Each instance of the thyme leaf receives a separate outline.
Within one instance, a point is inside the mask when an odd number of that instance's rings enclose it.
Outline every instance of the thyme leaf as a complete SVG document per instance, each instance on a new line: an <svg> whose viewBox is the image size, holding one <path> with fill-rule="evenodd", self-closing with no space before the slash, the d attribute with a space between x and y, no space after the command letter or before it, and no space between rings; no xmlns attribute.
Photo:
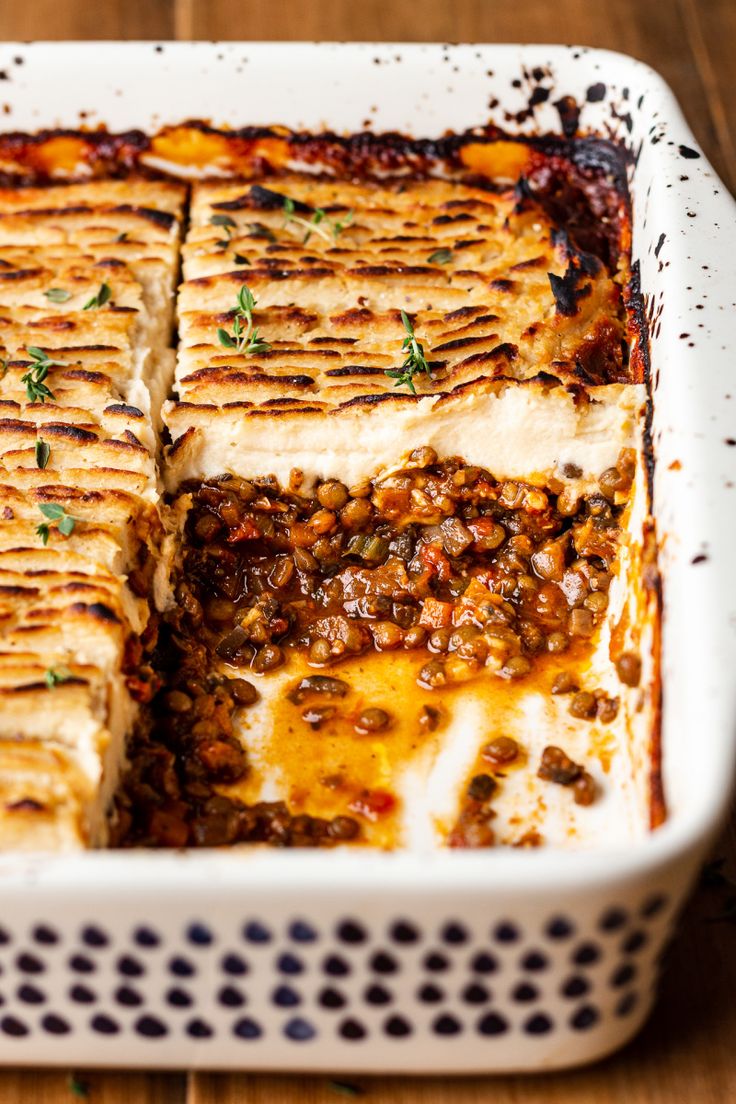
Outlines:
<svg viewBox="0 0 736 1104"><path fill-rule="evenodd" d="M42 439L38 438L35 445L35 457L37 468L41 469L45 469L48 463L50 455L50 445Z"/></svg>
<svg viewBox="0 0 736 1104"><path fill-rule="evenodd" d="M43 292L44 296L51 302L58 303L63 303L68 301L71 297L71 292L65 289L61 288L52 287Z"/></svg>
<svg viewBox="0 0 736 1104"><path fill-rule="evenodd" d="M225 232L225 237L216 241L216 245L222 250L226 250L229 246L232 235L233 228L237 226L236 222L230 216L223 214L215 214L211 216L209 221L211 225L222 228Z"/></svg>
<svg viewBox="0 0 736 1104"><path fill-rule="evenodd" d="M273 231L267 226L260 222L248 223L249 230L247 236L256 239L264 239L270 242L276 242L276 237Z"/></svg>
<svg viewBox="0 0 736 1104"><path fill-rule="evenodd" d="M70 1092L74 1095L85 1099L90 1097L90 1083L81 1078L75 1073L70 1073L68 1080L68 1085Z"/></svg>
<svg viewBox="0 0 736 1104"><path fill-rule="evenodd" d="M64 665L48 668L45 673L44 678L45 683L48 689L52 689L68 681L72 676L72 672Z"/></svg>
<svg viewBox="0 0 736 1104"><path fill-rule="evenodd" d="M441 248L432 253L427 259L428 263L433 264L448 264L452 259L453 255L452 251L446 248Z"/></svg>
<svg viewBox="0 0 736 1104"><path fill-rule="evenodd" d="M95 296L89 299L87 303L83 306L83 310L95 309L100 308L112 298L112 291L109 285L105 282L103 282Z"/></svg>
<svg viewBox="0 0 736 1104"><path fill-rule="evenodd" d="M402 342L402 351L406 353L406 357L400 368L386 370L385 375L396 380L395 387L406 386L412 394L416 394L416 389L414 383L414 376L424 372L431 380L431 370L425 356L423 345L417 340L412 323L405 311L401 310L401 318L407 335Z"/></svg>

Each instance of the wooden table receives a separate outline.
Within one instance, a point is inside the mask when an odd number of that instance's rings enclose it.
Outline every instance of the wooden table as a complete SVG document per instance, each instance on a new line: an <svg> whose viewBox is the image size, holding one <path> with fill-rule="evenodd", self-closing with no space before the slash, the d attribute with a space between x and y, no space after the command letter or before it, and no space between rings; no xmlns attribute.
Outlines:
<svg viewBox="0 0 736 1104"><path fill-rule="evenodd" d="M736 103L729 76L736 54L736 0L461 0L103 0L99 4L84 0L0 0L0 34L3 39L59 38L182 39L348 39L452 41L572 41L631 53L655 66L672 85L696 133L723 179L736 190ZM736 1099L736 884L701 888L688 910L655 1013L637 1040L620 1054L591 1069L553 1076L423 1080L380 1077L355 1079L356 1095L374 1104L481 1104L538 1104L725 1104ZM96 1104L321 1104L337 1104L341 1092L327 1078L234 1075L11 1071L0 1074L0 1104L66 1104L85 1097ZM736 820L715 852L736 869ZM731 921L716 918L730 912Z"/></svg>

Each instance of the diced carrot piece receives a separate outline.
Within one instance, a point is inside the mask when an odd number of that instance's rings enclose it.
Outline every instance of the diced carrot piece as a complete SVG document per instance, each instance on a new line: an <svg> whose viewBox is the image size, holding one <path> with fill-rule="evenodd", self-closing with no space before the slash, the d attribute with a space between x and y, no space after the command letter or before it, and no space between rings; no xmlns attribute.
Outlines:
<svg viewBox="0 0 736 1104"><path fill-rule="evenodd" d="M451 603L439 600L432 597L426 597L419 620L419 624L428 628L440 628L449 625L451 621L453 607Z"/></svg>

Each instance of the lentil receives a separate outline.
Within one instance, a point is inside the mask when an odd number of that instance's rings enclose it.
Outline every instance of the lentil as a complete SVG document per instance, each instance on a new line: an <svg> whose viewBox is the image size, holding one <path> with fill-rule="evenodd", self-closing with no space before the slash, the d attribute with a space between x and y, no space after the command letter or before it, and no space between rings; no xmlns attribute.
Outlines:
<svg viewBox="0 0 736 1104"><path fill-rule="evenodd" d="M500 736L491 741L484 746L481 751L481 757L485 760L497 766L504 766L512 762L518 758L519 754L519 747L517 743L513 738L505 736Z"/></svg>
<svg viewBox="0 0 736 1104"><path fill-rule="evenodd" d="M355 726L358 731L364 733L383 731L390 725L391 721L390 714L381 708L372 707L363 710L356 719Z"/></svg>
<svg viewBox="0 0 736 1104"><path fill-rule="evenodd" d="M580 691L574 695L569 707L569 713L573 716L580 719L591 719L596 716L597 704L596 699L594 695L587 691Z"/></svg>
<svg viewBox="0 0 736 1104"><path fill-rule="evenodd" d="M631 652L625 652L620 655L616 661L616 670L620 681L626 685L632 687L638 686L641 678L641 674L642 666L640 657Z"/></svg>

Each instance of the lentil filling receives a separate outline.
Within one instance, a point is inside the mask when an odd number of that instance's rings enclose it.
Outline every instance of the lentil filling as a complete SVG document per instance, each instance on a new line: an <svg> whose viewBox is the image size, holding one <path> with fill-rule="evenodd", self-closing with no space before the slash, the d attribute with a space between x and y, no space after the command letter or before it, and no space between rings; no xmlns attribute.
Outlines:
<svg viewBox="0 0 736 1104"><path fill-rule="evenodd" d="M292 813L283 801L248 804L226 791L249 774L249 761L233 722L258 701L257 680L299 656L315 672L291 688L289 699L316 732L333 715L347 685L336 675L343 663L364 653L400 650L418 655L418 685L442 698L441 690L487 669L503 680L525 679L544 656L562 656L587 644L605 617L622 516L634 475L634 453L624 449L616 467L601 474L598 490L585 496L496 479L488 472L453 458L440 460L430 447L415 449L403 470L350 490L336 479L319 484L310 495L300 493L298 472L286 490L270 479L249 481L229 476L181 486L187 511L175 607L162 618L150 661L157 681L151 707L129 750L130 768L117 800L116 842L123 845L180 846L265 842L277 845L329 845L362 839L361 824L350 812L328 818ZM458 823L448 837L449 846L489 846L493 841L491 802L497 783L489 773L473 776ZM580 692L576 681L562 673L550 693L574 693L570 715L611 720L616 712L602 693ZM369 737L391 729L392 716L369 702L354 720L355 731ZM499 739L485 761L501 768L518 755L514 741ZM583 794L585 771L576 765L575 794L579 804L594 800L592 787Z"/></svg>

